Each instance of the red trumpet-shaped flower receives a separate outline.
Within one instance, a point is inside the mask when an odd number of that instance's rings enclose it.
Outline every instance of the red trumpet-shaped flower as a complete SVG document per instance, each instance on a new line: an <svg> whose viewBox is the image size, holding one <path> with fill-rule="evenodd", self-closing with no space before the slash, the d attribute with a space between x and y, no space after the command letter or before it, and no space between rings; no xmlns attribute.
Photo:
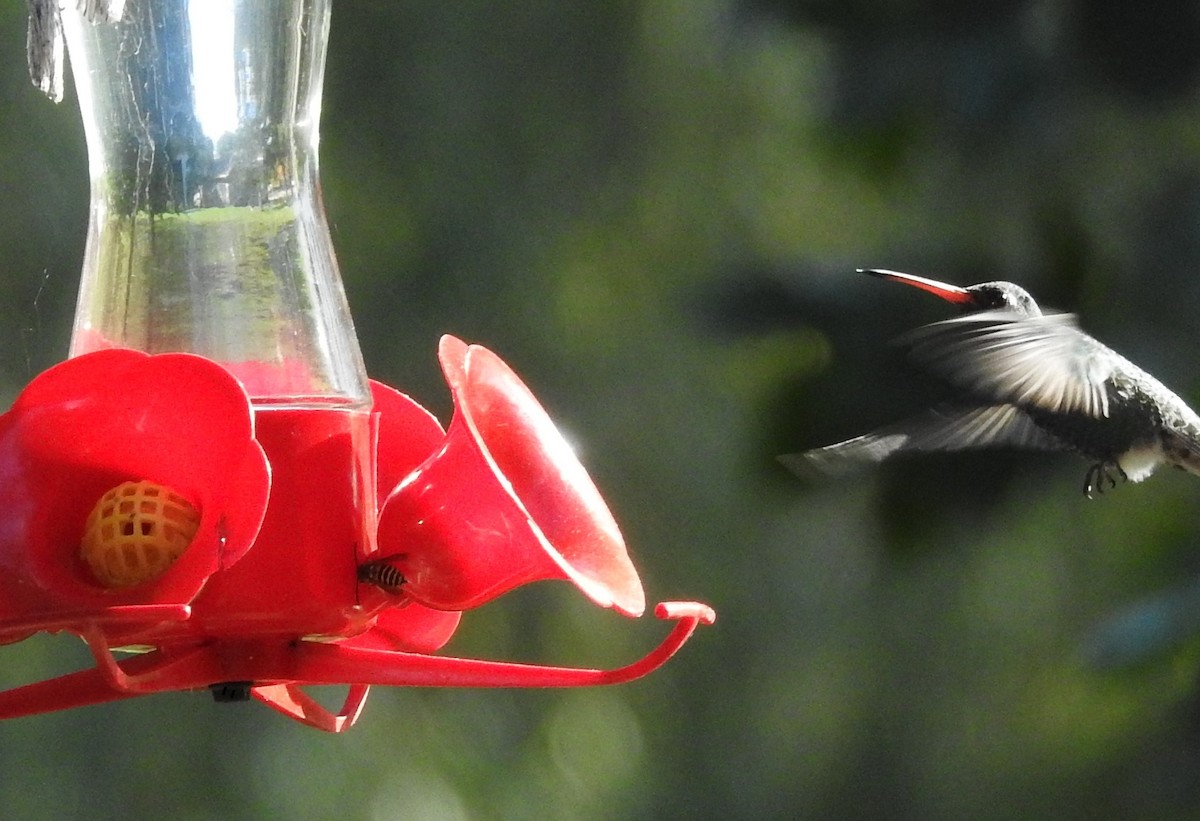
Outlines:
<svg viewBox="0 0 1200 821"><path fill-rule="evenodd" d="M518 585L535 579L558 578L572 580L592 601L635 617L645 610L644 592L613 517L576 456L522 381L491 351L445 335L438 350L441 364L458 408L443 448L405 478L383 504L378 540L381 560L400 573L406 594L430 607L459 610L476 606Z"/></svg>

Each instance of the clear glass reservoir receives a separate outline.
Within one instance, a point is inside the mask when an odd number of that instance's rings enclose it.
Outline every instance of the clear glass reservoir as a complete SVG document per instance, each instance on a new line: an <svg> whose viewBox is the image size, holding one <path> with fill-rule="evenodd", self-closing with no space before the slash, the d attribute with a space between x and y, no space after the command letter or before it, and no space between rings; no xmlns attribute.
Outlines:
<svg viewBox="0 0 1200 821"><path fill-rule="evenodd" d="M128 347L151 353L190 351L221 363L242 380L258 406L370 405L367 381L329 235L318 180L319 120L330 0L127 0L118 20L89 22L70 3L63 6L64 29L88 145L91 174L90 224L70 355L108 347Z"/></svg>

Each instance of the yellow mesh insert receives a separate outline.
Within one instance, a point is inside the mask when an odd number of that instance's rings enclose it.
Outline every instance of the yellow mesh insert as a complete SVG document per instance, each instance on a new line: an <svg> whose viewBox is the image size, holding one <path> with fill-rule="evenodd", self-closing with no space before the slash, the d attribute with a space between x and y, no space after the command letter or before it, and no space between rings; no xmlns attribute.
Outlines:
<svg viewBox="0 0 1200 821"><path fill-rule="evenodd" d="M187 548L196 532L200 516L195 507L186 499L167 487L146 481L124 483L106 492L92 510L87 520L81 546L81 556L101 585L112 588L128 587L148 581L162 574Z"/></svg>

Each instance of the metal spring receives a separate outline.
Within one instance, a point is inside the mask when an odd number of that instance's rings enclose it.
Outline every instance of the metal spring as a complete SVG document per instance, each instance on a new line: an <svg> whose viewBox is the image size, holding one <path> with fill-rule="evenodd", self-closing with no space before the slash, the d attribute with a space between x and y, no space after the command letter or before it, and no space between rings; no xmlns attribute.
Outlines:
<svg viewBox="0 0 1200 821"><path fill-rule="evenodd" d="M397 592L406 580L398 569L386 561L379 561L360 566L358 570L358 577L359 581L377 586L389 592Z"/></svg>

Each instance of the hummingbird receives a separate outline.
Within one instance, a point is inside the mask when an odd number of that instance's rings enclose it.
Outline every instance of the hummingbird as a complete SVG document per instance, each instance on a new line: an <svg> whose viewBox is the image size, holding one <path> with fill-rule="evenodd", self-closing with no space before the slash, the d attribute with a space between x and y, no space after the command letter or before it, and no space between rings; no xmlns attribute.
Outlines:
<svg viewBox="0 0 1200 821"><path fill-rule="evenodd" d="M864 273L924 290L964 309L960 316L926 325L902 335L896 342L908 348L910 360L962 391L960 398L898 423L834 445L779 457L795 473L813 467L832 474L908 451L944 451L1005 447L1050 451L1073 451L1092 461L1083 481L1086 496L1117 486L1117 477L1136 483L1148 477L1161 462L1200 476L1200 418L1184 401L1149 374L1080 329L1073 314L1044 312L1025 289L1006 281L985 282L965 288L914 275L883 269L858 269Z"/></svg>

